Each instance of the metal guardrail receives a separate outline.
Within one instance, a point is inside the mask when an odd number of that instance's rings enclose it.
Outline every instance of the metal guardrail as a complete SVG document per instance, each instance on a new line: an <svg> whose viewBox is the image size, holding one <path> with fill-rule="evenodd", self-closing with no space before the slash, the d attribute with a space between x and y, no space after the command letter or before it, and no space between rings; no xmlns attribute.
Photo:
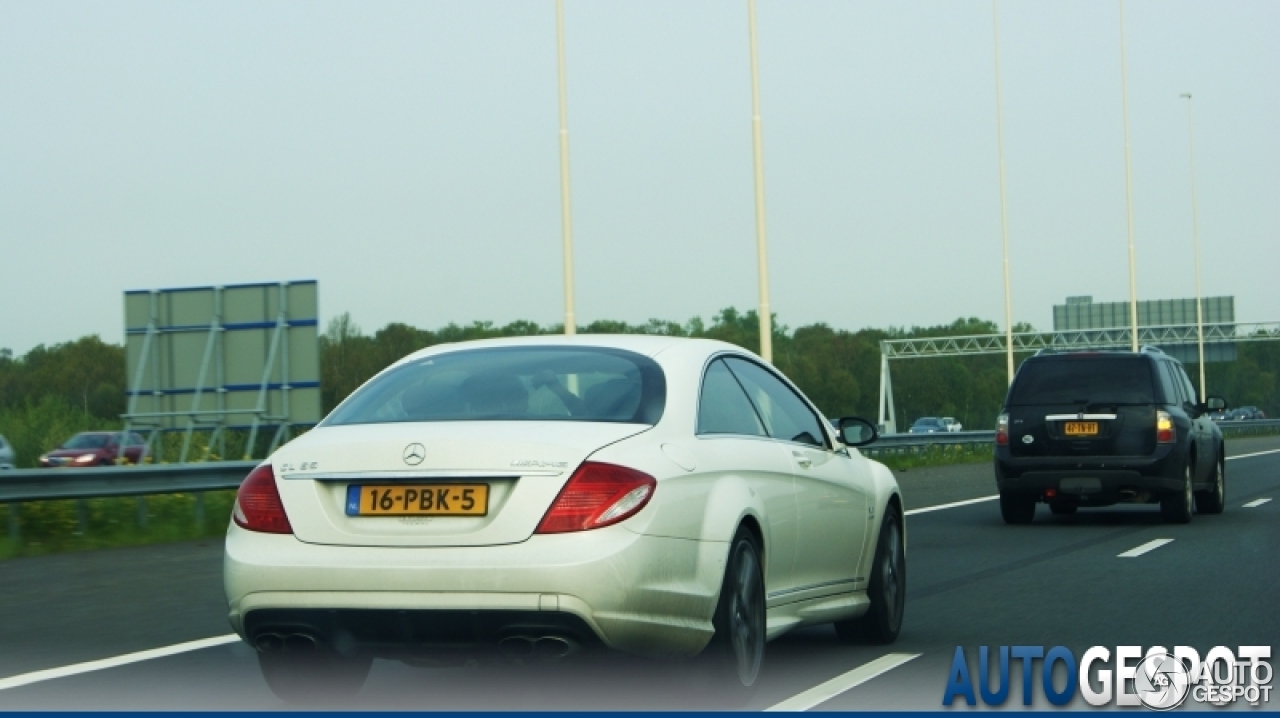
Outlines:
<svg viewBox="0 0 1280 718"><path fill-rule="evenodd" d="M251 470L260 462L252 461L221 462L83 468L15 470L0 472L0 503L45 500L93 498L200 492L215 490L236 489Z"/></svg>
<svg viewBox="0 0 1280 718"><path fill-rule="evenodd" d="M238 488L243 479L260 462L252 461L199 463L88 468L16 470L0 472L0 503L47 500L92 498L200 492ZM994 441L994 431L964 431L928 434L897 434L881 436L876 442L862 448L863 453L875 454L917 449L929 446L986 445ZM1226 437L1280 432L1280 420L1225 421L1218 424Z"/></svg>

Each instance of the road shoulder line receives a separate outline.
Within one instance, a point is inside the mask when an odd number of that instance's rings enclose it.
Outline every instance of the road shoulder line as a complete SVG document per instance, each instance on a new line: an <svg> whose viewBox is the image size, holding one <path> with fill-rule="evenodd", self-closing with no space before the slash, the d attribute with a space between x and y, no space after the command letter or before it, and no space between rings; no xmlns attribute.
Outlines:
<svg viewBox="0 0 1280 718"><path fill-rule="evenodd" d="M931 506L917 508L905 511L905 515L909 516L912 515L962 506L989 501L999 498L998 495L990 495L977 498L955 502Z"/></svg>
<svg viewBox="0 0 1280 718"><path fill-rule="evenodd" d="M0 679L0 690L6 690L31 684L125 665L236 642L241 640L239 636L231 634L192 641L65 666L26 673Z"/></svg>
<svg viewBox="0 0 1280 718"><path fill-rule="evenodd" d="M769 712L796 712L805 711L920 656L922 654L890 653L829 680L766 709Z"/></svg>
<svg viewBox="0 0 1280 718"><path fill-rule="evenodd" d="M1232 460L1259 456L1280 453L1280 449L1275 449L1250 453L1224 457L1225 460Z"/></svg>

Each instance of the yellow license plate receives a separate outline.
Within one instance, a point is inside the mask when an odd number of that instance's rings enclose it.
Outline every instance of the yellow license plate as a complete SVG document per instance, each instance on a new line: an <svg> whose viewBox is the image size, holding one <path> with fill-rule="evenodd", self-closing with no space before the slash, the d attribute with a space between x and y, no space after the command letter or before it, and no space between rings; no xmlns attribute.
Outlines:
<svg viewBox="0 0 1280 718"><path fill-rule="evenodd" d="M1099 426L1098 422L1065 422L1064 432L1066 436L1096 436L1099 432Z"/></svg>
<svg viewBox="0 0 1280 718"><path fill-rule="evenodd" d="M489 486L485 484L433 484L429 485L352 485L348 487L345 513L350 516L482 516L487 514Z"/></svg>

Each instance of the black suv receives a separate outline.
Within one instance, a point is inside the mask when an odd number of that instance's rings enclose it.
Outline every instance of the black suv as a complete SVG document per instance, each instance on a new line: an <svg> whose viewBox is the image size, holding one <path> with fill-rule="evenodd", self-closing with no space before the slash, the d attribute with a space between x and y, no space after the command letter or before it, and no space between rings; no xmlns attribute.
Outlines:
<svg viewBox="0 0 1280 718"><path fill-rule="evenodd" d="M1223 512L1225 483L1222 431L1210 420L1210 412L1225 408L1225 400L1210 396L1202 405L1181 364L1154 347L1143 347L1139 353L1112 351L1061 353L1042 352L1023 361L1011 385L996 427L995 468L1002 515L1007 524L1024 524L1033 521L1037 502L1046 502L1054 514L1072 514L1081 506L1106 506L1120 502L1159 503L1166 522L1189 523L1194 505L1198 513L1215 514Z"/></svg>

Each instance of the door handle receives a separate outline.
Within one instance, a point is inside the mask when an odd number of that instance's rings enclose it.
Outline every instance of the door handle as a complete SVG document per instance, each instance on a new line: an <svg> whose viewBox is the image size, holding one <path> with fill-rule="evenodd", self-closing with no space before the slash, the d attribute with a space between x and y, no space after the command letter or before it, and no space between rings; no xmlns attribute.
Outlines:
<svg viewBox="0 0 1280 718"><path fill-rule="evenodd" d="M797 463L803 468L810 468L813 462L811 458L797 451L793 451L793 456Z"/></svg>

